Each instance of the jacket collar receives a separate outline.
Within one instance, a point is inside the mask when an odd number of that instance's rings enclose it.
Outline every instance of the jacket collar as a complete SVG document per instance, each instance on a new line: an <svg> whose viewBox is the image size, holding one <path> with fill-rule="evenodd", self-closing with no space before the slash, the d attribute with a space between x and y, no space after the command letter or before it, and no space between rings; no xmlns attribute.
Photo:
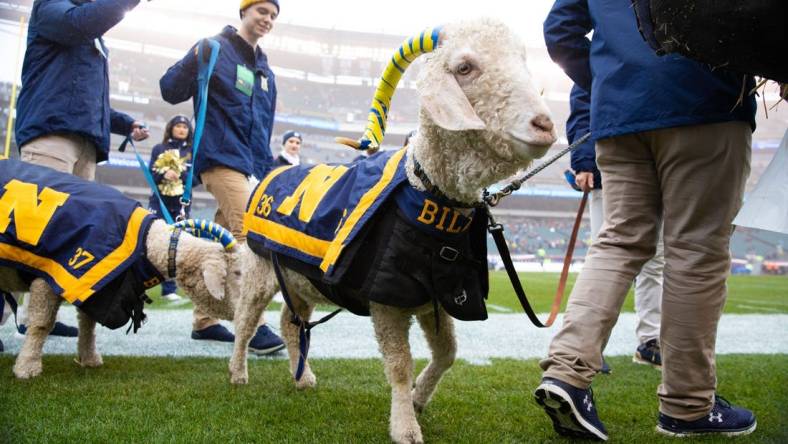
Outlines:
<svg viewBox="0 0 788 444"><path fill-rule="evenodd" d="M238 34L238 29L228 24L222 31L220 35L232 43L236 49L242 52L250 61L253 59L257 68L265 70L270 70L268 63L267 56L260 48L258 44L254 49Z"/></svg>

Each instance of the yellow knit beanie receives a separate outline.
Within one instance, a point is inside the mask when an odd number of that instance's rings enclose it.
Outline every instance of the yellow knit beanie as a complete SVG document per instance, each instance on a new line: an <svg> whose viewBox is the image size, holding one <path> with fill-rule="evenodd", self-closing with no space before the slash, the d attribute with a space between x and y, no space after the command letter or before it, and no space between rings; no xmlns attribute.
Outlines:
<svg viewBox="0 0 788 444"><path fill-rule="evenodd" d="M254 4L268 2L273 4L277 9L277 13L278 15L280 9L278 0L241 0L240 4L239 11L242 11L246 9Z"/></svg>

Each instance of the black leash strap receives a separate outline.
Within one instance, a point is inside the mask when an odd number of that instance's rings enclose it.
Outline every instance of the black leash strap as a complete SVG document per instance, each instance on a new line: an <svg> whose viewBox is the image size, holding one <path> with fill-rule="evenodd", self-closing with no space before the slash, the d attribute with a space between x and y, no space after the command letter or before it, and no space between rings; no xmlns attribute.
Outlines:
<svg viewBox="0 0 788 444"><path fill-rule="evenodd" d="M318 325L326 322L338 314L343 309L338 309L318 320L314 322L308 322L302 319L297 313L287 290L279 262L278 255L272 251L271 258L277 280L280 286L284 301L292 314L290 322L299 327L299 359L295 375L295 380L299 381L303 375L308 354L311 337L311 329Z"/></svg>
<svg viewBox="0 0 788 444"><path fill-rule="evenodd" d="M548 325L543 325L536 315L529 302L526 295L513 264L508 247L503 234L503 226L495 222L490 211L488 209L488 217L490 222L488 229L493 238L501 256L506 270L516 295L521 305L531 322L536 326L540 328L544 328Z"/></svg>

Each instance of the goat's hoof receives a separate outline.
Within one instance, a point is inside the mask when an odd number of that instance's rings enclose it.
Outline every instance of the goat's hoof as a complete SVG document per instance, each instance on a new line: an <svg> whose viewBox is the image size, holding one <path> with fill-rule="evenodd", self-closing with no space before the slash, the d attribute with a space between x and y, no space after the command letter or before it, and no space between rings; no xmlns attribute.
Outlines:
<svg viewBox="0 0 788 444"><path fill-rule="evenodd" d="M391 437L393 442L399 444L423 444L423 439L420 428L417 425L416 428L408 428L404 430L397 432L392 432Z"/></svg>
<svg viewBox="0 0 788 444"><path fill-rule="evenodd" d="M231 383L236 385L247 384L248 382L248 370L245 359L238 359L232 358L229 365L230 379Z"/></svg>
<svg viewBox="0 0 788 444"><path fill-rule="evenodd" d="M41 362L34 362L36 363L17 364L14 366L13 371L14 375L19 379L31 379L36 377L40 375L43 370L43 366Z"/></svg>
<svg viewBox="0 0 788 444"><path fill-rule="evenodd" d="M97 352L96 354L90 355L83 358L75 358L75 363L84 368L97 368L103 366L103 358Z"/></svg>
<svg viewBox="0 0 788 444"><path fill-rule="evenodd" d="M296 388L300 390L309 389L316 387L316 379L315 375L311 372L305 372L302 376L300 380L296 380L295 383Z"/></svg>
<svg viewBox="0 0 788 444"><path fill-rule="evenodd" d="M231 384L238 385L244 385L248 383L248 372L244 371L240 371L236 372L231 371L230 378Z"/></svg>
<svg viewBox="0 0 788 444"><path fill-rule="evenodd" d="M231 384L236 385L244 385L248 384L248 376L244 375L239 376L235 375L231 375Z"/></svg>

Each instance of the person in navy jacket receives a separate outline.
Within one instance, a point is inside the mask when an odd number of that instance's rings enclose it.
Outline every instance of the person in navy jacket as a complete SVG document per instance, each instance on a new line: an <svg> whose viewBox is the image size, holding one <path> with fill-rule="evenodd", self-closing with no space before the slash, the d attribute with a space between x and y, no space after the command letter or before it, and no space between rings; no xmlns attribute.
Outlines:
<svg viewBox="0 0 788 444"><path fill-rule="evenodd" d="M282 148L280 154L274 161L274 168L281 166L294 165L296 166L300 164L300 158L299 154L302 142L302 136L300 132L291 130L284 133L282 140Z"/></svg>
<svg viewBox="0 0 788 444"><path fill-rule="evenodd" d="M203 135L193 167L207 190L215 197L218 207L214 220L231 231L240 243L246 240L243 231L243 217L250 194L249 177L260 179L273 167L273 157L270 148L277 94L275 79L266 55L258 46L258 41L270 32L279 13L279 0L241 0L240 5L241 26L237 30L231 26L225 27L220 34L211 37L221 45L216 65L209 84L208 104ZM184 58L168 69L160 81L162 97L169 103L175 104L194 98L195 113L198 105L196 98L199 65L197 48L203 43L198 41L186 54ZM192 335L194 339L233 340L232 335L219 330L218 320L207 316L198 316L196 310ZM282 340L268 328L261 318L261 324L250 345L253 352L269 353L285 348Z"/></svg>
<svg viewBox="0 0 788 444"><path fill-rule="evenodd" d="M21 160L75 175L88 180L95 179L96 163L109 159L110 132L126 136L130 134L138 141L149 137L143 124L125 114L112 110L109 103L108 50L103 40L103 34L120 22L126 13L138 4L140 0L37 0L33 3L28 28L27 46L22 69L22 86L18 101L15 134ZM77 336L77 329L57 321L51 335ZM20 312L20 333L25 331L27 301Z"/></svg>
<svg viewBox="0 0 788 444"><path fill-rule="evenodd" d="M660 403L657 430L663 434L682 436L703 433L747 434L757 426L753 412L730 404L716 395L715 346L717 326L726 296L725 282L730 267L729 245L733 219L740 206L749 169L755 106L753 97L739 97L754 86L753 79L674 55L658 57L641 38L630 0L556 0L544 24L546 45L550 55L579 87L590 93L590 127L596 150L596 162L604 179L604 223L572 291L561 328L552 340L547 357L540 364L545 374L535 394L559 434L607 440L607 431L597 414L590 386L602 363L601 352L615 323L628 290L641 267L655 254L660 224L664 222L665 259L660 342L662 357L662 383L657 390Z"/></svg>
<svg viewBox="0 0 788 444"><path fill-rule="evenodd" d="M175 218L179 215L181 208L180 200L183 193L175 194L168 193L166 184L178 181L185 186L187 181L189 169L191 168L192 146L193 132L190 120L186 116L178 115L170 120L166 126L163 140L152 149L149 165L149 169L158 188L161 197L170 215ZM171 170L161 173L154 168L157 160L166 152L172 152L174 149L187 167L180 174ZM156 214L161 214L160 202L153 192L149 199L149 209ZM190 207L187 207L185 217L189 217Z"/></svg>
<svg viewBox="0 0 788 444"><path fill-rule="evenodd" d="M173 194L167 185L179 182L183 186L187 184L189 170L191 166L193 132L191 124L187 117L179 115L172 118L166 126L163 140L153 148L149 163L149 169L158 188L159 194L170 216L174 219L180 215L182 193ZM165 152L176 153L182 159L185 169L179 173L171 169L164 172L157 171L156 162ZM177 301L181 299L177 294L177 286L174 280L167 280L162 283L161 295L166 301ZM149 199L149 210L160 217L162 217L161 205L156 194L152 193ZM190 205L184 208L185 212L184 217L188 219L190 212Z"/></svg>

